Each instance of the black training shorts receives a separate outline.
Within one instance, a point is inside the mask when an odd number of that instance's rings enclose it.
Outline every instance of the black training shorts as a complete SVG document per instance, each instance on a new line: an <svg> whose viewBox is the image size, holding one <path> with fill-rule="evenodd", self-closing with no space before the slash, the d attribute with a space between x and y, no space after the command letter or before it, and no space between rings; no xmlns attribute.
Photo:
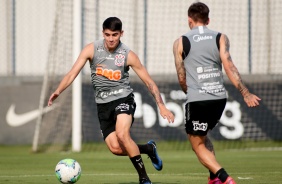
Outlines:
<svg viewBox="0 0 282 184"><path fill-rule="evenodd" d="M120 114L125 113L129 115L132 115L133 119L132 120L132 124L134 121L134 115L136 107L136 104L134 99L134 95L132 93L126 97L113 101L107 103L97 104L98 116L100 123L100 127L102 135L104 139L111 133L115 131L116 121L117 115Z"/></svg>
<svg viewBox="0 0 282 184"><path fill-rule="evenodd" d="M185 106L185 125L186 133L188 134L195 135L199 135L203 136L207 135L208 131L213 129L219 121L220 119L226 104L227 99L222 99L218 100L214 100L200 101L187 103Z"/></svg>

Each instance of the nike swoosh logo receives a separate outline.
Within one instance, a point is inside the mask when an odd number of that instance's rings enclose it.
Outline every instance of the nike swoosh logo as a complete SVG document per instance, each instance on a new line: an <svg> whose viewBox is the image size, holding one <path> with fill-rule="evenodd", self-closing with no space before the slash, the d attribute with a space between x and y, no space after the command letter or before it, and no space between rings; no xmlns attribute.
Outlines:
<svg viewBox="0 0 282 184"><path fill-rule="evenodd" d="M13 127L15 127L23 125L37 118L40 114L40 110L38 109L34 110L21 114L16 114L15 111L15 106L13 103L8 110L6 116L6 120L7 124ZM43 108L43 114L44 114L56 108L59 105L51 105L53 106Z"/></svg>
<svg viewBox="0 0 282 184"><path fill-rule="evenodd" d="M137 161L135 162L138 162L142 159L140 158L135 160Z"/></svg>

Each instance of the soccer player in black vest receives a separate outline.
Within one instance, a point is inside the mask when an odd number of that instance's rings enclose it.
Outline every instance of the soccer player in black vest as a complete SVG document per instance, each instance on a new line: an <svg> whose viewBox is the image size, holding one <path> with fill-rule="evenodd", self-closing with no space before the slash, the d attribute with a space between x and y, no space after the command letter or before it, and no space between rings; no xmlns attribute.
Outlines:
<svg viewBox="0 0 282 184"><path fill-rule="evenodd" d="M210 30L207 26L209 23L209 8L204 3L196 2L191 5L188 10L188 23L191 30L179 38L174 42L173 49L176 69L180 86L187 95L187 102L185 106L185 128L190 142L194 151L202 165L209 169L210 175L208 184L235 184L235 182L219 164L216 159L213 146L206 134L215 127L219 120L225 107L227 96L223 81L222 64L227 75L232 83L241 93L246 103L249 107L254 107L259 105L260 98L250 92L243 83L240 75L232 60L229 50L230 46L229 40L227 36L216 31Z"/></svg>

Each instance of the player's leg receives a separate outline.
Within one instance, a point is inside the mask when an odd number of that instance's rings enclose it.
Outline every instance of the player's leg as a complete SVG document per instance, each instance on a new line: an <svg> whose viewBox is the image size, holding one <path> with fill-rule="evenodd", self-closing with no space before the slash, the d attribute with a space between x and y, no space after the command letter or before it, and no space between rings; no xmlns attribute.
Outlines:
<svg viewBox="0 0 282 184"><path fill-rule="evenodd" d="M147 144L141 145L139 144L137 145L140 152L140 154L147 154L149 158L150 158L155 169L159 171L162 170L163 164L162 160L161 159L158 154L157 149L156 143L154 141L150 140ZM115 131L112 131L105 139L105 141L110 151L114 154L118 156L127 156L127 152L126 151L120 144L117 139L117 136Z"/></svg>
<svg viewBox="0 0 282 184"><path fill-rule="evenodd" d="M203 165L218 177L222 183L228 182L226 183L229 184L235 184L234 180L230 177L229 176L226 171L222 168L216 160L215 155L206 148L205 144L205 140L206 136L190 135L188 135L188 137L192 146L193 151L195 152L198 159L202 164Z"/></svg>
<svg viewBox="0 0 282 184"><path fill-rule="evenodd" d="M215 100L208 103L211 103L207 106L213 107L217 107L218 108L213 108L210 112L209 110L209 115L208 115L211 121L210 122L209 131L211 131L217 124L224 110L226 103L226 99L222 99L220 100ZM219 178L223 184L235 184L235 182L222 167L221 169L220 169L214 173L210 171L210 177L215 177L216 175L216 178L214 179L212 184L217 184ZM214 148L212 143L208 137L206 137L205 144L208 150L210 150L215 156L215 153ZM224 178L228 177L227 178L227 179Z"/></svg>
<svg viewBox="0 0 282 184"><path fill-rule="evenodd" d="M214 173L220 169L221 167L216 160L214 154L207 149L205 145L205 142L206 136L193 135L189 134L188 137L191 144L192 148L196 155L199 161L207 168Z"/></svg>
<svg viewBox="0 0 282 184"><path fill-rule="evenodd" d="M223 111L226 103L226 98L221 100L213 100L197 102L188 103L186 106L186 122L185 126L187 134L193 149L202 165L209 169L210 172L220 179L222 183L227 182L230 178L226 171L222 168L216 160L214 153L213 147L209 139L207 139L207 135L208 131L213 129L217 123L220 118ZM218 180L214 182L210 182L208 183L215 184ZM232 179L233 184L235 183Z"/></svg>
<svg viewBox="0 0 282 184"><path fill-rule="evenodd" d="M117 115L116 125L116 129L115 133L117 137L117 140L119 144L127 153L129 157L132 157L140 154L139 148L138 147L135 142L131 139L130 132L130 128L132 123L132 119L131 115L125 114L121 114Z"/></svg>
<svg viewBox="0 0 282 184"><path fill-rule="evenodd" d="M208 184L222 184L221 180L217 177L222 173L219 172L225 172L223 168L221 168L221 169L214 174L214 173L209 170L210 174L210 175L209 179ZM212 143L208 137L209 136L206 136L205 143L206 148L213 153L213 154L215 157L215 153L214 148ZM235 182L229 175L223 184L235 184ZM223 175L225 175L224 173ZM224 178L223 179L224 181Z"/></svg>
<svg viewBox="0 0 282 184"><path fill-rule="evenodd" d="M99 119L101 131L103 137L110 151L114 154L120 156L127 156L127 153L125 149L123 149L118 141L116 133L116 122L117 114L116 112L118 108L116 107L118 106L128 99L131 99L131 96L113 101L107 103L97 104L98 117ZM135 110L135 107L134 100L129 101L131 102L129 103L133 105L132 107L128 109L128 114L133 114ZM120 106L120 108L122 107L124 106Z"/></svg>
<svg viewBox="0 0 282 184"><path fill-rule="evenodd" d="M132 115L126 114L119 114L117 115L116 126L116 132L117 140L122 148L122 149L126 151L139 176L139 180L141 184L151 184L151 182L146 172L145 166L141 157L139 149L135 142L132 139L130 135L130 129L132 122Z"/></svg>
<svg viewBox="0 0 282 184"><path fill-rule="evenodd" d="M108 135L105 139L106 145L107 143L107 146L112 153L118 156L127 156L127 154L126 150L125 150L121 147L119 141L118 143L116 132L114 131Z"/></svg>
<svg viewBox="0 0 282 184"><path fill-rule="evenodd" d="M188 138L191 144L193 150L197 156L199 161L207 168L212 172L214 173L216 171L222 167L217 163L214 154L206 147L210 145L206 146L207 142L206 136L210 128L211 130L215 125L210 124L210 114L211 116L210 110L215 108L210 106L210 101L202 101L198 102L193 102L186 104L185 108L186 114L185 112L186 119L185 128L188 135Z"/></svg>
<svg viewBox="0 0 282 184"><path fill-rule="evenodd" d="M104 104L102 105L98 105L98 114L100 125L102 135L109 150L114 154L120 156L126 156L127 154L127 152L123 149L121 147L117 139L116 133L115 130L116 123L114 115L114 109L110 111L111 107L109 104Z"/></svg>
<svg viewBox="0 0 282 184"><path fill-rule="evenodd" d="M209 170L210 175L208 179L208 184L221 184L221 182L219 178L211 171ZM208 137L209 136L206 136L205 143L206 148L210 151L215 155L215 153L213 145L211 141Z"/></svg>

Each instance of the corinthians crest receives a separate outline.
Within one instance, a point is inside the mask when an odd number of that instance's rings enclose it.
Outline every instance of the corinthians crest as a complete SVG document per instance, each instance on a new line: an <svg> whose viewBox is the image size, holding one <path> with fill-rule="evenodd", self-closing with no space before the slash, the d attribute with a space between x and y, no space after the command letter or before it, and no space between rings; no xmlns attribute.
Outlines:
<svg viewBox="0 0 282 184"><path fill-rule="evenodd" d="M123 66L124 65L125 57L124 55L120 54L119 54L115 56L115 65L118 66Z"/></svg>

